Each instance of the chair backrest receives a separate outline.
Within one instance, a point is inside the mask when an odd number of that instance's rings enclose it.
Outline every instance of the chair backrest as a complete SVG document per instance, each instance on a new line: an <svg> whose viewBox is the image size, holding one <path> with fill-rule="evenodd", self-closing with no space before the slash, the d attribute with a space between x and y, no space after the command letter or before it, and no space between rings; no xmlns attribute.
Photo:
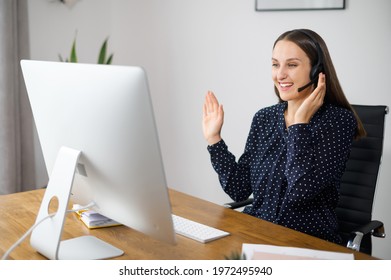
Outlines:
<svg viewBox="0 0 391 280"><path fill-rule="evenodd" d="M385 116L388 112L388 106L353 105L353 107L360 118L364 126L368 136L353 142L351 153L347 163L346 168L341 181L340 192L340 199L339 204L336 210L339 222L339 228L344 242L348 241L349 235L353 230L371 221L372 217L372 209L374 197L383 150L383 145ZM362 241L360 251L370 254L372 253L372 247L371 236L365 236Z"/></svg>

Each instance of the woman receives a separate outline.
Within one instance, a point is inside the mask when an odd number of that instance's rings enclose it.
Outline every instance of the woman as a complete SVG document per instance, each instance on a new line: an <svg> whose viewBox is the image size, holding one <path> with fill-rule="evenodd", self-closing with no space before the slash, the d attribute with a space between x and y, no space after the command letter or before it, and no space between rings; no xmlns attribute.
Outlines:
<svg viewBox="0 0 391 280"><path fill-rule="evenodd" d="M227 146L221 136L221 131L224 119L224 109L212 92L207 93L203 109L203 131L214 168L218 174L223 190L235 201L245 200L253 193L254 203L244 209L245 213L336 243L341 243L335 210L339 197L339 184L350 152L352 140L365 135L365 130L346 98L340 85L325 42L319 35L309 29L299 29L286 32L279 37L274 44L272 54L272 77L279 103L258 111L253 118L244 153L237 162L234 155L230 153Z"/></svg>

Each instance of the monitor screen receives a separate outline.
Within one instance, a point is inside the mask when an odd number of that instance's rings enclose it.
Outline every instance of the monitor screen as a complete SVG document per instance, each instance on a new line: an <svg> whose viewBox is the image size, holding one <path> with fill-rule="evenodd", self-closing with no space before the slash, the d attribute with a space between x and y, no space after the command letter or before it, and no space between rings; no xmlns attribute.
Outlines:
<svg viewBox="0 0 391 280"><path fill-rule="evenodd" d="M50 182L53 169L61 147L66 147L80 151L72 186L71 199L76 203L84 205L92 201L95 203L94 210L116 221L159 240L175 244L175 233L173 227L170 203L153 110L146 73L141 67L22 60L21 64L27 90Z"/></svg>

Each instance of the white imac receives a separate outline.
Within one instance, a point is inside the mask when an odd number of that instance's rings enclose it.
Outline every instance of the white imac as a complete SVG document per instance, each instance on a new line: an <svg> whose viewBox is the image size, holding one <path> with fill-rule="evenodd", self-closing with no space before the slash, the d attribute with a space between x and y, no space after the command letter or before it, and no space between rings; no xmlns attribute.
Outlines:
<svg viewBox="0 0 391 280"><path fill-rule="evenodd" d="M121 255L124 251L89 235L67 240L60 240L69 199L76 203L84 205L94 201L94 210L116 221L159 240L175 244L175 234L171 213L171 208L150 95L145 71L139 67L22 60L21 66L49 178L49 182L35 223L48 216L48 208L54 198L59 200L56 216L45 220L33 230L30 240L31 245L39 252L50 259L105 259Z"/></svg>

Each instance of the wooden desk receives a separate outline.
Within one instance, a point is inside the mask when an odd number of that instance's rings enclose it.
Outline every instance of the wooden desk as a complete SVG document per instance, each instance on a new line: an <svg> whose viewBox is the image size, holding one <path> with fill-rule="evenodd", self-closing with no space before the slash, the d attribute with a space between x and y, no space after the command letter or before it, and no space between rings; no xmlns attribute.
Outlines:
<svg viewBox="0 0 391 280"><path fill-rule="evenodd" d="M222 259L235 251L240 253L242 244L249 243L279 245L343 252L352 252L347 248L253 217L173 190L169 190L173 213L229 232L230 236L205 244L177 235L177 245L171 245L153 239L143 234L124 226L90 230L85 227L73 214L69 214L66 220L63 233L63 240L83 235L93 235L125 251L125 254L117 259L166 259L170 260L189 259L195 260ZM45 190L35 190L26 192L0 196L0 254L1 256L34 224ZM29 237L12 252L9 259L46 259L30 246ZM370 256L359 252L354 253L356 259L375 259Z"/></svg>

